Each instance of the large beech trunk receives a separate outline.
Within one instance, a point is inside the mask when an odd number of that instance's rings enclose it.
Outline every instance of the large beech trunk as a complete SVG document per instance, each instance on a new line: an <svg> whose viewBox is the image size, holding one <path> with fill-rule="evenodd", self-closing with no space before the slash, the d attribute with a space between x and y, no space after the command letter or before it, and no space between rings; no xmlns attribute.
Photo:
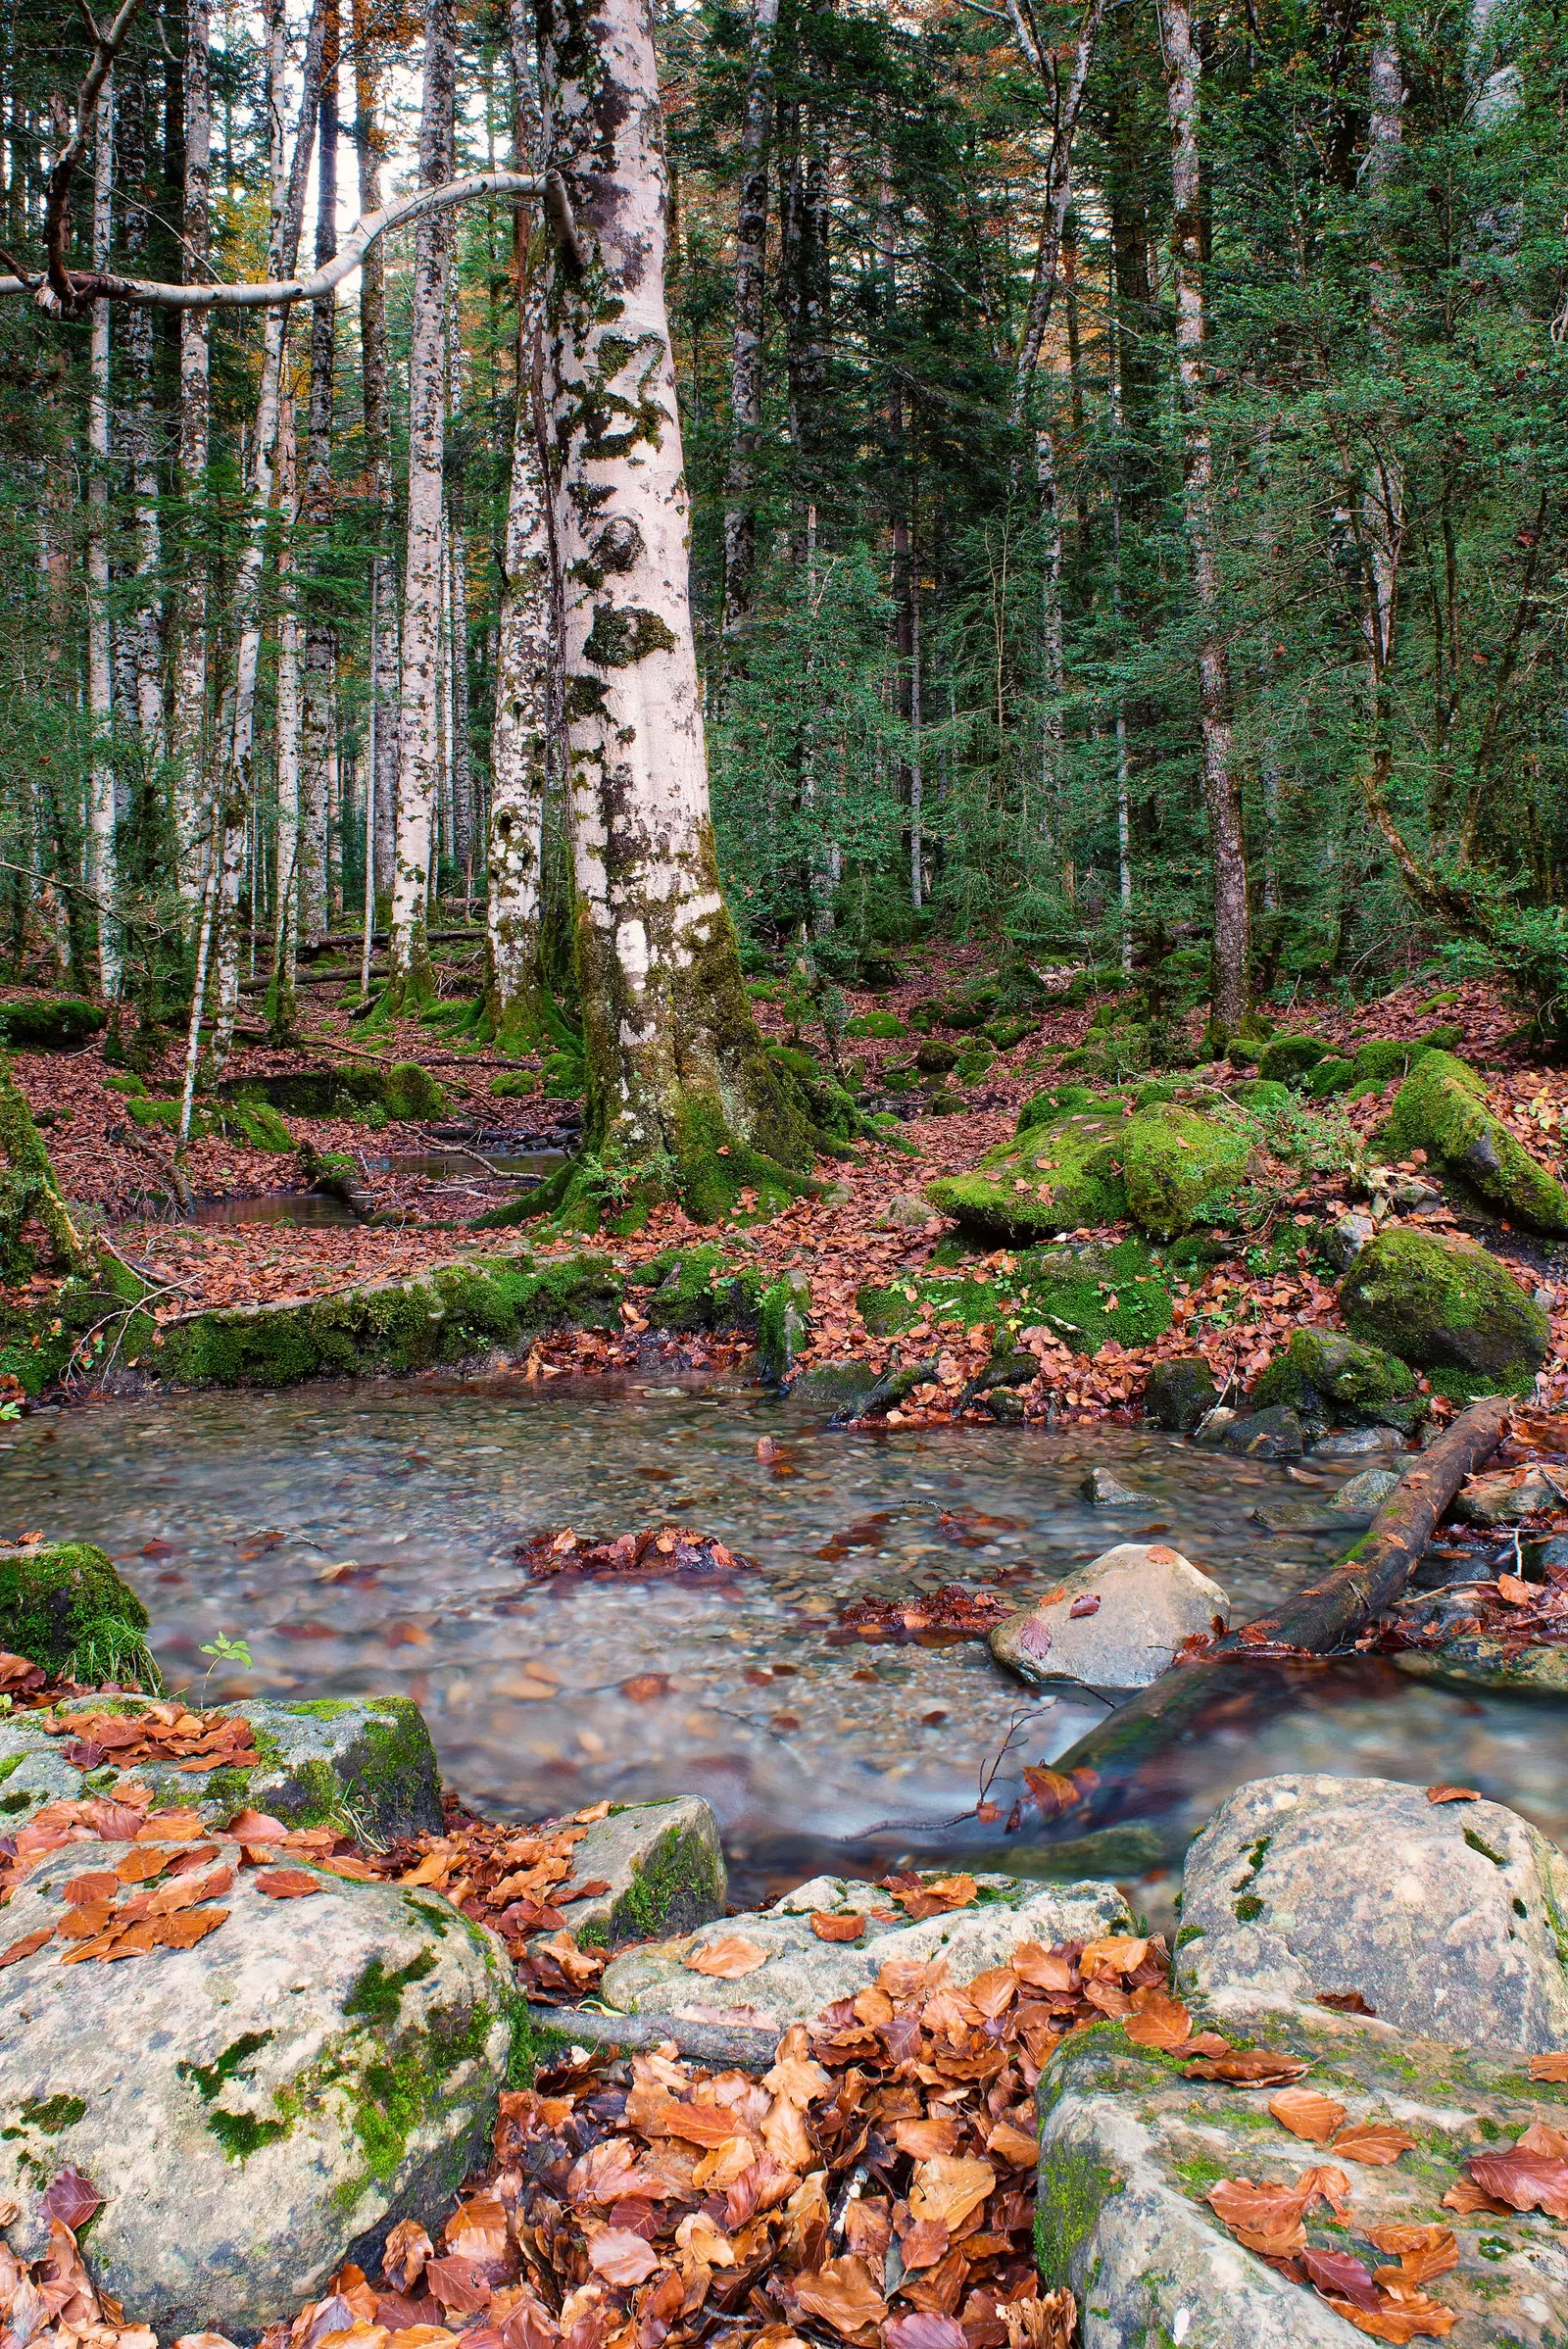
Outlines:
<svg viewBox="0 0 1568 2349"><path fill-rule="evenodd" d="M443 493L446 406L447 279L450 228L443 216L425 215L416 227L413 338L410 367L409 460L401 684L400 752L387 1009L423 998L430 986L426 932L440 761ZM427 0L419 163L420 185L437 186L451 174L454 107L455 30L451 0Z"/></svg>
<svg viewBox="0 0 1568 2349"><path fill-rule="evenodd" d="M379 242L367 252L361 273L360 316L366 468L374 509L375 547L371 559L371 666L373 780L367 796L371 814L367 843L369 898L392 887L399 751L399 641L396 560L391 547L395 508L392 461L384 264ZM369 0L353 0L359 194L362 217L380 210L382 132L378 118L379 94Z"/></svg>
<svg viewBox="0 0 1568 2349"><path fill-rule="evenodd" d="M210 426L210 315L205 309L181 312L179 326L179 426L177 475L183 544L170 743L173 782L173 814L178 885L183 899L193 901L200 887L201 771L207 749L207 574L196 543L208 462ZM184 274L193 281L205 275L210 240L211 87L209 0L187 0L183 84L182 251Z"/></svg>
<svg viewBox="0 0 1568 2349"><path fill-rule="evenodd" d="M303 937L313 945L324 938L329 925L329 770L336 727L336 630L320 590L332 512L332 455L336 304L331 295L312 303L307 460L303 503L311 568L305 636L303 725L300 767L298 913ZM336 253L339 24L336 0L327 1L318 122L318 202L314 258L319 269Z"/></svg>
<svg viewBox="0 0 1568 2349"><path fill-rule="evenodd" d="M668 197L651 20L646 0L542 0L538 21L550 161L564 175L576 223L577 257L563 256L550 295L557 535L564 597L564 661L577 952L589 1074L587 1144L609 1197L675 1195L704 1219L722 1211L741 1184L809 1164L811 1132L800 1100L765 1057L742 980L737 940L719 889L688 589L689 514L663 281Z"/></svg>
<svg viewBox="0 0 1568 2349"><path fill-rule="evenodd" d="M1213 465L1202 350L1205 335L1199 122L1200 62L1193 35L1189 0L1160 0L1160 19L1166 64L1174 204L1172 238L1177 299L1176 340L1183 421L1185 525L1199 623L1198 662L1202 752L1202 784L1213 882L1213 1017L1219 1028L1233 1033L1246 1013L1249 987L1250 918L1242 793L1232 735L1232 689L1217 561Z"/></svg>

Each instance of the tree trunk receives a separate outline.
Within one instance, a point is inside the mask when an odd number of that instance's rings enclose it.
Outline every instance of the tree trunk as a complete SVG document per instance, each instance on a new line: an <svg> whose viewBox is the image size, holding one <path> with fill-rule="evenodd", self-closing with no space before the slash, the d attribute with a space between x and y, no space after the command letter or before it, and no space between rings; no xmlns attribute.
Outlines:
<svg viewBox="0 0 1568 2349"><path fill-rule="evenodd" d="M467 652L467 564L466 535L466 446L462 429L464 358L461 335L461 315L454 269L449 290L448 322L448 434L446 461L448 582L447 609L451 689L449 750L451 825L450 850L453 862L463 874L466 907L472 891L473 830L473 783L469 737Z"/></svg>
<svg viewBox="0 0 1568 2349"><path fill-rule="evenodd" d="M276 825L271 1030L280 1038L292 1033L296 1015L295 988L300 864L301 651L294 540L299 510L293 403L287 400L280 429L279 488L282 516L279 562L279 601L276 695Z"/></svg>
<svg viewBox="0 0 1568 2349"><path fill-rule="evenodd" d="M126 688L122 708L134 713L143 773L149 777L161 755L164 719L162 624L157 588L161 561L158 476L153 405L154 329L151 310L133 305L122 322L126 377L122 436L129 470L133 519L134 574L142 590L123 635ZM141 275L147 252L149 217L156 203L147 137L148 89L144 71L122 90L117 177L127 198L122 238L132 275Z"/></svg>
<svg viewBox="0 0 1568 2349"><path fill-rule="evenodd" d="M440 754L441 560L446 386L447 278L450 225L440 214L420 217L416 230L413 338L410 367L409 456L396 847L389 946L389 984L384 1003L388 1013L430 993L426 913L435 846L433 835ZM426 0L419 176L421 185L435 186L451 175L454 108L455 33L452 0Z"/></svg>
<svg viewBox="0 0 1568 2349"><path fill-rule="evenodd" d="M1174 201L1172 242L1177 299L1176 340L1183 421L1185 521L1200 634L1198 659L1204 802L1213 873L1213 1024L1228 1036L1239 1027L1248 1007L1250 916L1242 796L1232 738L1232 692L1217 559L1212 458L1203 365L1204 316L1199 129L1200 62L1193 36L1189 0L1159 0L1166 68Z"/></svg>
<svg viewBox="0 0 1568 2349"><path fill-rule="evenodd" d="M757 518L757 467L761 429L763 305L768 198L767 135L772 110L772 53L779 0L755 0L748 88L742 130L730 381L731 434L723 529L723 631L731 639L743 629L751 607L756 558Z"/></svg>
<svg viewBox="0 0 1568 2349"><path fill-rule="evenodd" d="M543 815L549 777L555 600L549 506L543 459L540 367L547 269L537 216L519 206L517 228L518 318L515 407L503 558L492 741L486 933L486 1018L495 1035L522 1047L538 1032L543 985L541 946ZM511 0L509 12L514 88L514 168L520 172L538 167L542 129L528 35L528 0Z"/></svg>
<svg viewBox="0 0 1568 2349"><path fill-rule="evenodd" d="M87 566L88 588L87 638L88 713L91 732L85 871L87 885L98 900L98 978L103 995L112 1001L120 992L122 966L118 920L114 911L118 894L117 815L112 735L114 717L108 530L110 437L110 305L102 299L92 305L88 416L89 455ZM106 269L110 243L114 134L114 83L112 74L100 96L97 122L92 245L94 268Z"/></svg>
<svg viewBox="0 0 1568 2349"><path fill-rule="evenodd" d="M392 463L384 267L380 243L367 253L361 274L360 312L366 462L374 512L375 540L370 577L374 775L368 799L375 819L366 849L372 867L371 893L390 893L392 883L398 774L399 717L399 643L396 562L391 543L395 509ZM378 77L370 20L370 0L353 0L359 190L362 217L380 209L382 132L377 119Z"/></svg>
<svg viewBox="0 0 1568 2349"><path fill-rule="evenodd" d="M542 0L539 41L552 162L563 172L577 223L583 269L559 267L551 300L558 542L565 595L564 660L578 960L590 1085L584 1157L598 1161L596 1207L675 1195L704 1221L725 1211L744 1183L795 1189L811 1156L812 1132L796 1089L768 1062L744 991L736 935L719 889L688 589L689 514L663 281L668 197L648 0ZM579 1189L597 1180L579 1161Z"/></svg>
<svg viewBox="0 0 1568 2349"><path fill-rule="evenodd" d="M201 772L207 753L207 566L199 546L210 434L210 313L190 309L179 314L179 432L177 467L182 552L179 614L171 729L174 827L178 887L188 906L200 889ZM186 0L183 104L182 277L190 283L206 276L210 238L211 112L210 0Z"/></svg>
<svg viewBox="0 0 1568 2349"><path fill-rule="evenodd" d="M325 937L330 922L329 882L328 769L336 720L336 629L323 593L332 514L332 456L336 304L330 295L312 303L308 440L303 505L309 560L299 817L299 918L304 939L314 945ZM337 0L327 0L318 122L318 202L315 243L316 267L325 266L336 254L339 26Z"/></svg>

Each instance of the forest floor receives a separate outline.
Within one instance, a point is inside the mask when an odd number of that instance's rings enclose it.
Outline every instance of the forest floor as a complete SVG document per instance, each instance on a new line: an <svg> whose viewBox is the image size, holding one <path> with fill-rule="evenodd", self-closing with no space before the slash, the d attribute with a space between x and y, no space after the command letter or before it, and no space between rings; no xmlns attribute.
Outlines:
<svg viewBox="0 0 1568 2349"><path fill-rule="evenodd" d="M447 1090L450 1111L430 1124L288 1115L295 1145L354 1159L376 1204L374 1222L291 1222L318 1211L305 1155L262 1151L213 1134L190 1144L184 1169L201 1215L244 1213L235 1203L270 1195L271 1221L172 1220L158 1170L172 1154L168 1134L129 1122L122 1074L107 1063L101 1036L82 1050L15 1052L14 1070L44 1131L63 1192L104 1226L123 1260L169 1292L158 1311L166 1318L206 1307L306 1299L524 1243L547 1258L580 1248L582 1239L524 1223L504 1235L471 1229L475 1216L516 1195L516 1184L475 1165L410 1171L397 1161L458 1150L465 1131L487 1156L570 1146L579 1104L544 1097L496 1099L492 1082L531 1066L408 1019L370 1037L348 1016L358 989L348 970L340 983L313 986L303 998L298 1049L277 1050L244 1027L226 1074L232 1081L322 1067L341 1057L420 1063ZM797 1267L809 1277L812 1314L803 1364L856 1358L880 1371L934 1357L938 1373L894 1416L940 1422L994 1350L992 1328L919 1319L894 1337L866 1330L856 1296L919 1277L950 1227L934 1210L917 1214L931 1181L966 1168L1012 1130L1020 1104L1053 1081L1061 1055L1083 1046L1093 1008L1047 1002L1022 1038L938 1116L907 1096L896 1140L866 1141L820 1168L823 1196L800 1199L769 1220L704 1229L675 1207L659 1208L639 1235L604 1243L624 1274L674 1247L715 1240L769 1280ZM1154 1360L1200 1353L1221 1381L1245 1385L1299 1325L1336 1323L1335 1277L1311 1244L1319 1227L1354 1199L1342 1172L1331 1171L1281 1197L1267 1232L1173 1287L1174 1322L1152 1345L1133 1348L1110 1338L1089 1356L1046 1345L1040 1377L1022 1394L1029 1416L1131 1414ZM1483 1070L1490 1107L1538 1153L1557 1143L1568 1111L1568 1076L1516 1043L1517 1015L1495 988L1475 982L1433 1001L1431 982L1418 980L1356 1007L1298 1000L1278 1022L1351 1050L1372 1038L1412 1038L1440 1020L1464 1032L1457 1050ZM562 1331L531 1349L531 1375L716 1365L749 1352L736 1340L652 1337L628 1303L623 1333ZM1537 1393L1541 1401L1568 1401L1568 1282L1542 1242L1497 1226L1484 1234L1551 1312L1552 1348ZM849 992L847 1016L891 1012L903 1023L915 1004L983 974L981 950L927 949L908 958L896 988ZM846 1042L875 1095L880 1070L921 1041L909 1036ZM177 1098L183 1041L172 1035L143 1072L150 1094ZM820 1029L793 1030L777 1002L756 1003L764 1032L823 1055ZM1376 1133L1397 1085L1342 1112L1363 1140ZM1287 1243L1292 1223L1302 1235L1293 1262Z"/></svg>

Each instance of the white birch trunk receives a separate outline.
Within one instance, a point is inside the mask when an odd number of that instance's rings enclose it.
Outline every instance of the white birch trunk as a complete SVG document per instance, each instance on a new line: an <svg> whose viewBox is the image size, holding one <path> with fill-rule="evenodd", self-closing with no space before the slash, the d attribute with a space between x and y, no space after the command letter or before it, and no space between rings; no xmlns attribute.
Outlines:
<svg viewBox="0 0 1568 2349"><path fill-rule="evenodd" d="M177 484L181 503L182 569L171 729L174 833L178 883L182 899L192 907L200 887L201 774L207 758L207 565L196 549L209 453L210 417L210 312L193 310L181 313L179 328L179 427ZM186 0L183 95L184 168L182 199L183 277L192 282L206 276L210 238L211 111L210 0Z"/></svg>
<svg viewBox="0 0 1568 2349"><path fill-rule="evenodd" d="M1385 17L1374 37L1369 66L1369 142L1363 179L1377 215L1377 230L1369 261L1369 305L1374 342L1381 366L1391 369L1396 362L1396 318L1400 290L1400 272L1387 246L1386 188L1402 143L1404 87L1396 26ZM1370 573L1370 591L1362 623L1369 656L1369 685L1375 724L1382 680L1391 660L1404 525L1404 480L1397 450L1391 445L1376 446L1362 501L1362 528ZM1386 418L1378 437L1380 442L1393 443L1394 419Z"/></svg>
<svg viewBox="0 0 1568 2349"><path fill-rule="evenodd" d="M111 1001L119 996L122 972L118 920L112 909L118 899L117 815L113 755L113 664L109 604L110 578L108 520L110 439L110 305L102 300L92 305L88 416L89 456L87 567L87 698L91 744L87 793L86 884L98 900L98 977L103 996ZM97 120L92 246L94 269L106 269L110 245L114 133L113 75L100 95Z"/></svg>
<svg viewBox="0 0 1568 2349"><path fill-rule="evenodd" d="M276 695L277 803L273 937L274 1001L273 1029L285 1035L294 1023L300 834L301 679L301 635L296 599L294 527L298 514L294 417L291 400L286 405L280 435L279 486L282 509L282 532L279 561L279 605Z"/></svg>
<svg viewBox="0 0 1568 2349"><path fill-rule="evenodd" d="M330 917L329 770L335 724L336 631L318 591L312 593L305 635L303 730L300 788L300 909L303 938L315 945L326 935ZM331 295L312 303L308 448L303 503L313 578L319 573L332 514L332 453L336 305ZM336 0L327 0L318 128L318 188L315 258L318 269L330 262L336 254L338 15Z"/></svg>
<svg viewBox="0 0 1568 2349"><path fill-rule="evenodd" d="M578 948L589 1070L588 1142L618 1190L617 1170L644 1196L674 1191L697 1216L718 1214L765 1158L798 1166L809 1159L810 1130L803 1106L765 1058L745 993L734 928L719 892L688 587L689 513L663 280L668 194L648 0L541 0L540 46L551 157L567 183L584 268L559 268L552 302L553 446L560 458L556 535L565 599L564 650Z"/></svg>
<svg viewBox="0 0 1568 2349"><path fill-rule="evenodd" d="M439 779L439 737L446 304L449 227L441 216L424 216L416 229L414 318L410 374L409 465L404 596L397 824L389 949L388 1008L399 1008L407 997L421 1000L429 991L426 909L432 875L435 805ZM453 136L455 32L451 0L426 0L419 176L422 185L435 186L450 176Z"/></svg>
<svg viewBox="0 0 1568 2349"><path fill-rule="evenodd" d="M372 817L367 848L371 897L392 887L399 751L399 639L396 562L391 543L394 515L384 266L379 242L366 254L361 275L360 314L366 462L375 513L376 545L371 560L371 693L373 716L374 775L367 803ZM379 92L370 0L353 0L359 194L362 217L380 210L382 130L378 120Z"/></svg>
<svg viewBox="0 0 1568 2349"><path fill-rule="evenodd" d="M1233 1034L1247 1011L1250 958L1250 918L1241 788L1234 759L1229 654L1224 629L1216 546L1212 448L1206 409L1199 124L1200 61L1193 37L1189 0L1159 0L1172 155L1174 212L1172 237L1177 302L1176 340L1183 421L1185 519L1200 635L1198 656L1202 756L1202 783L1213 877L1213 1017L1217 1028Z"/></svg>
<svg viewBox="0 0 1568 2349"><path fill-rule="evenodd" d="M467 661L467 578L464 465L453 463L449 449L446 470L448 507L447 537L450 708L449 756L451 832L450 856L463 874L466 905L471 895L473 843L473 778L470 753ZM448 313L448 411L451 425L462 416L464 357L455 268L451 273Z"/></svg>

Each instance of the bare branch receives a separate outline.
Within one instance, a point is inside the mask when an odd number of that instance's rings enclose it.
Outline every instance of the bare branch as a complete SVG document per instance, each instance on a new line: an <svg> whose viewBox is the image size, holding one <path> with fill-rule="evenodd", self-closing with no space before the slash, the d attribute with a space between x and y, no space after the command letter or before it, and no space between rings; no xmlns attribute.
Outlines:
<svg viewBox="0 0 1568 2349"><path fill-rule="evenodd" d="M1080 25L1064 103L1059 103L1048 167L1047 192L1026 322L1015 367L1010 420L1015 426L1023 416L1052 307L1061 242L1070 197L1073 141L1106 0L1088 0ZM1020 14L1014 26L1027 55L1025 21Z"/></svg>
<svg viewBox="0 0 1568 2349"><path fill-rule="evenodd" d="M85 150L87 133L94 120L100 93L142 1L123 0L107 31L100 31L87 6L80 9L95 39L94 54L77 94L75 126L50 172L47 193L45 223L46 280L51 299L43 306L63 311L74 311L77 306L66 261L69 230L69 197L75 171Z"/></svg>
<svg viewBox="0 0 1568 2349"><path fill-rule="evenodd" d="M248 283L191 284L139 280L98 272L72 272L67 275L65 299L58 299L51 278L20 274L0 277L0 297L31 291L46 310L73 314L98 299L178 310L211 309L242 310L267 309L327 297L361 265L367 252L382 235L426 213L493 196L546 199L564 247L575 261L578 257L575 226L564 187L553 172L548 178L498 170L470 173L433 188L416 190L360 220L344 240L335 258L310 277Z"/></svg>

